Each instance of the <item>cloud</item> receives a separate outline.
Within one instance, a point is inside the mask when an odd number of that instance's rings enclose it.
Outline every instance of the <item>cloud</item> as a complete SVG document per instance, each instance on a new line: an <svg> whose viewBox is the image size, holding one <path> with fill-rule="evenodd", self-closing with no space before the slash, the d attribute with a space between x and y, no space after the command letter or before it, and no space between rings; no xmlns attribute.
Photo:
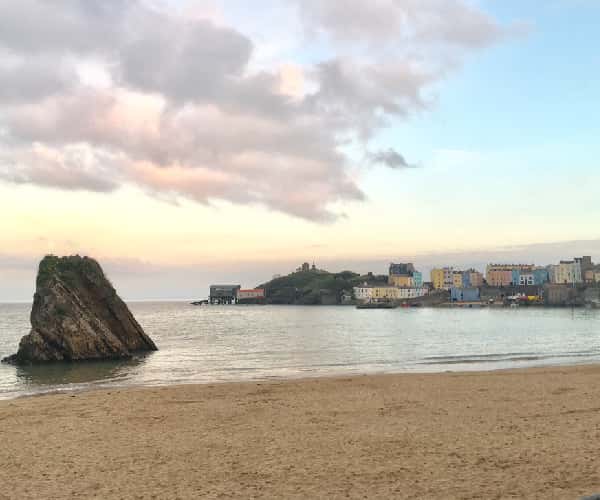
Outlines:
<svg viewBox="0 0 600 500"><path fill-rule="evenodd" d="M57 65L42 58L31 58L26 61L8 61L0 62L0 103L22 102L26 103L67 91L76 76L73 68L66 67L66 65Z"/></svg>
<svg viewBox="0 0 600 500"><path fill-rule="evenodd" d="M115 160L108 154L96 149L92 149L84 145L76 146L71 145L59 150L49 148L40 144L35 144L31 147L24 149L14 149L7 152L0 152L0 178L19 184L33 184L41 186L59 188L67 190L83 190L101 192L109 192L115 190L118 185L114 178L111 165Z"/></svg>
<svg viewBox="0 0 600 500"><path fill-rule="evenodd" d="M371 163L383 165L393 169L418 168L417 165L408 163L403 155L391 148L390 149L373 152L367 154L367 158Z"/></svg>
<svg viewBox="0 0 600 500"><path fill-rule="evenodd" d="M331 207L365 198L353 170L355 160L341 148L351 142L367 151L368 143L381 128L432 105L426 91L453 70L465 51L484 47L502 38L506 30L481 11L459 1L367 0L291 2L306 25L326 39L327 55L310 63L290 63L257 69L251 64L256 54L255 42L235 28L196 15L191 16L153 8L140 0L65 0L51 4L42 0L6 0L0 4L0 154L0 180L58 188L109 192L131 183L161 198L186 198L202 203L224 200L240 204L258 204L280 212L315 221L332 221L341 215ZM377 162L400 168L403 158L391 151L377 153Z"/></svg>
<svg viewBox="0 0 600 500"><path fill-rule="evenodd" d="M489 15L461 0L378 0L374 1L354 0L346 0L342 2L335 0L295 0L307 30L312 33L326 36L343 43L367 43L373 45L384 43L403 43L448 44L459 47L480 48L494 43L511 31L501 26Z"/></svg>

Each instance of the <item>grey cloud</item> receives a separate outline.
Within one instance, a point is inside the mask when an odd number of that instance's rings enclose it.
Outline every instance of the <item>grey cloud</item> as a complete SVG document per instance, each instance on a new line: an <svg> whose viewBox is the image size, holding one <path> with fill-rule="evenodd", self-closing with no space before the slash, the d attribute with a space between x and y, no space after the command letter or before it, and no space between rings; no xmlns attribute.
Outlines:
<svg viewBox="0 0 600 500"><path fill-rule="evenodd" d="M318 90L307 98L306 104L318 114L327 118L332 126L342 131L356 133L361 139L366 140L379 128L386 125L390 116L405 116L414 111L425 109L428 104L422 94L423 88L439 79L438 75L419 70L409 64L394 65L386 67L377 64L361 65L353 62L336 59L319 64L315 71L315 77L319 84Z"/></svg>
<svg viewBox="0 0 600 500"><path fill-rule="evenodd" d="M7 153L0 151L0 179L19 184L32 184L69 190L84 190L100 192L109 192L115 190L118 186L114 173L107 165L111 164L112 160L109 156L98 151L87 148L69 148L60 151L50 150L36 146L22 150L11 150Z"/></svg>
<svg viewBox="0 0 600 500"><path fill-rule="evenodd" d="M393 169L417 168L417 165L408 163L403 155L391 148L390 149L373 152L367 154L367 158L369 162L386 166Z"/></svg>
<svg viewBox="0 0 600 500"><path fill-rule="evenodd" d="M158 14L146 17L146 25L130 40L126 40L120 48L119 60L121 81L125 84L145 91L158 92L178 100L200 100L212 102L223 100L223 86L228 87L242 77L250 58L252 47L251 41L234 30L216 27L207 21L183 22L166 19Z"/></svg>
<svg viewBox="0 0 600 500"><path fill-rule="evenodd" d="M335 40L345 42L374 44L384 42L398 43L403 42L446 43L461 47L476 48L483 47L495 42L508 31L480 10L473 7L463 0L383 0L375 2L360 0L346 0L342 2L335 0L295 0L308 30L327 35Z"/></svg>
<svg viewBox="0 0 600 500"><path fill-rule="evenodd" d="M135 12L144 12L136 1L120 0L104 0L100 2L93 2L86 0L62 0L55 2L40 0L3 0L0 4L0 44L9 49L28 54L34 54L64 52L79 54L97 53L109 51L119 42L126 30L135 30L133 25L126 26L127 22Z"/></svg>
<svg viewBox="0 0 600 500"><path fill-rule="evenodd" d="M0 102L9 103L28 102L67 91L73 84L76 78L75 73L72 68L64 67L40 58L29 58L26 62L22 61L12 64L0 66Z"/></svg>

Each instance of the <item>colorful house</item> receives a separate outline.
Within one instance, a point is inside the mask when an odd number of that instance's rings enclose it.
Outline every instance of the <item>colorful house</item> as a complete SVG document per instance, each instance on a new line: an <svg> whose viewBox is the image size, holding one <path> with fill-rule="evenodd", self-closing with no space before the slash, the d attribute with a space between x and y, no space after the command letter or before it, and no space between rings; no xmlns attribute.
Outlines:
<svg viewBox="0 0 600 500"><path fill-rule="evenodd" d="M583 279L581 271L581 263L577 260L570 261L562 261L557 265L550 266L551 282L557 284L572 284L581 283Z"/></svg>
<svg viewBox="0 0 600 500"><path fill-rule="evenodd" d="M354 295L357 301L363 302L394 301L410 299L427 295L430 291L424 287L399 287L388 285L376 285L372 286L364 284L365 285L354 287Z"/></svg>
<svg viewBox="0 0 600 500"><path fill-rule="evenodd" d="M445 267L443 268L435 268L431 270L431 281L433 285L434 289L444 289L449 290L454 284L454 271L452 267Z"/></svg>
<svg viewBox="0 0 600 500"><path fill-rule="evenodd" d="M371 288L371 300L379 301L384 300L399 300L399 288L394 286L375 286Z"/></svg>
<svg viewBox="0 0 600 500"><path fill-rule="evenodd" d="M237 295L237 301L249 301L260 300L265 299L265 290L261 288L257 288L255 289L242 289L238 290Z"/></svg>
<svg viewBox="0 0 600 500"><path fill-rule="evenodd" d="M404 300L409 299L421 297L426 295L430 292L427 288L421 287L410 287L406 288L398 288L398 295L400 300Z"/></svg>
<svg viewBox="0 0 600 500"><path fill-rule="evenodd" d="M475 269L471 269L467 272L469 276L468 287L473 287L477 288L483 286L484 280L483 274L480 272L475 270Z"/></svg>
<svg viewBox="0 0 600 500"><path fill-rule="evenodd" d="M388 282L389 285L400 287L422 287L423 283L422 273L416 270L412 263L401 263L399 264L391 263L389 267Z"/></svg>
<svg viewBox="0 0 600 500"><path fill-rule="evenodd" d="M421 272L415 270L413 273L413 287L418 288L424 287L423 286L423 276Z"/></svg>
<svg viewBox="0 0 600 500"><path fill-rule="evenodd" d="M483 275L479 272L474 269L471 269L463 271L453 271L453 281L452 286L456 288L462 288L481 287L483 284Z"/></svg>
<svg viewBox="0 0 600 500"><path fill-rule="evenodd" d="M388 284L393 286L402 287L410 287L414 285L413 276L403 275L390 275L388 278Z"/></svg>
<svg viewBox="0 0 600 500"><path fill-rule="evenodd" d="M488 264L486 271L486 278L488 285L496 287L505 287L519 284L521 274L531 274L534 268L534 265L524 264Z"/></svg>

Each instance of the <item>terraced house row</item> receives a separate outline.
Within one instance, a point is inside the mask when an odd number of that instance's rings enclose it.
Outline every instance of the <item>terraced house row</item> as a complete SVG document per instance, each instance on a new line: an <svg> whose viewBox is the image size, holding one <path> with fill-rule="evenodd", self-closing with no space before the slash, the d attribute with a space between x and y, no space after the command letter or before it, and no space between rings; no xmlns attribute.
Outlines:
<svg viewBox="0 0 600 500"><path fill-rule="evenodd" d="M431 271L431 282L434 289L475 288L485 285L493 287L526 286L541 286L547 283L574 285L581 283L600 283L600 266L593 263L589 255L568 260L562 260L557 264L545 266L537 266L533 264L488 264L486 268L485 279L481 273L473 269L465 271L458 271L451 267L436 268Z"/></svg>

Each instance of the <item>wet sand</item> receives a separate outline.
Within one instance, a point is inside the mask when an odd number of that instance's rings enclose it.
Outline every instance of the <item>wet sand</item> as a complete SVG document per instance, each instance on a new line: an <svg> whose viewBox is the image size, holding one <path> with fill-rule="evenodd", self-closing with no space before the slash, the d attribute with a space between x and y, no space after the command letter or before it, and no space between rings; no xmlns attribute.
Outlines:
<svg viewBox="0 0 600 500"><path fill-rule="evenodd" d="M364 376L279 382L203 385L137 389L117 389L66 395L51 395L0 402L0 498L454 498L574 498L600 491L600 367L589 366L478 373Z"/></svg>

